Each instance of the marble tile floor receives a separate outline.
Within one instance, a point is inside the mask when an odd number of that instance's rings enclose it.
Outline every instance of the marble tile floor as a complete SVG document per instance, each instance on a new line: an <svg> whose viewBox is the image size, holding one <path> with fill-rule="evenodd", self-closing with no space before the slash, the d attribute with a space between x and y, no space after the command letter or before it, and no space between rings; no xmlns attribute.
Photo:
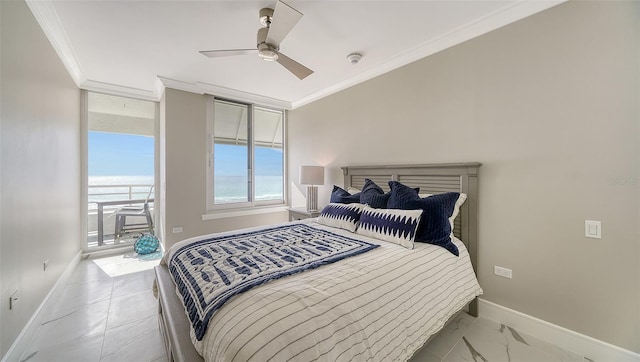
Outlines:
<svg viewBox="0 0 640 362"><path fill-rule="evenodd" d="M414 356L411 361L430 362L460 362L464 361L485 362L501 361L520 362L550 362L554 361L586 362L590 360L551 344L519 332L513 328L484 318L475 318L463 312L447 325L438 336L431 341Z"/></svg>
<svg viewBox="0 0 640 362"><path fill-rule="evenodd" d="M139 256L132 251L123 254L101 258L83 260L73 272L59 298L48 302L46 316L19 361L44 361L87 362L94 361L132 361L165 362L166 359L157 321L157 302L152 293L152 286L154 278L153 267L159 263L161 253Z"/></svg>
<svg viewBox="0 0 640 362"><path fill-rule="evenodd" d="M77 361L162 362L166 360L157 321L157 306L151 290L154 277L152 267L158 264L160 255L139 258L132 252L104 258L83 260L73 273L60 298L47 307L48 313L20 361L59 361L72 362ZM412 358L411 362L507 361L516 362L533 361L537 362L556 361L589 361L582 357L519 332L512 328L486 319L472 317L463 313L445 327L443 331Z"/></svg>

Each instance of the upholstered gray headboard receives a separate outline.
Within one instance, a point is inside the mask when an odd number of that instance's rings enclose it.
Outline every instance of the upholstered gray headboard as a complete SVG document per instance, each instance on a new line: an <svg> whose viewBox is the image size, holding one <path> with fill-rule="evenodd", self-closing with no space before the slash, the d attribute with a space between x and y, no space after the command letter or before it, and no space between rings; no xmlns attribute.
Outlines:
<svg viewBox="0 0 640 362"><path fill-rule="evenodd" d="M478 173L481 163L473 162L469 163L432 164L416 165L351 166L342 167L344 175L344 188L353 187L360 189L364 186L364 179L369 178L388 192L388 181L395 180L411 187L420 187L420 193L430 193L459 192L467 194L467 199L460 209L460 213L454 224L454 235L464 242L469 252L474 269L477 274L478 226Z"/></svg>

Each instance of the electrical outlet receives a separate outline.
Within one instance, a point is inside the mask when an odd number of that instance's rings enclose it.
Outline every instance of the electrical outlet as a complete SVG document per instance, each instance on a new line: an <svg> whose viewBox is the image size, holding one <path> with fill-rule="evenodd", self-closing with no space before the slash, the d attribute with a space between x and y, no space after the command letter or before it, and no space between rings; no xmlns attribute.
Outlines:
<svg viewBox="0 0 640 362"><path fill-rule="evenodd" d="M19 290L15 290L12 295L11 293L9 304L9 309L12 310L16 308L16 305L20 298Z"/></svg>
<svg viewBox="0 0 640 362"><path fill-rule="evenodd" d="M43 271L47 271L49 263L49 259L48 259L44 261L43 264Z"/></svg>
<svg viewBox="0 0 640 362"><path fill-rule="evenodd" d="M507 268L496 266L494 266L494 274L499 276L511 279L512 277L512 270Z"/></svg>
<svg viewBox="0 0 640 362"><path fill-rule="evenodd" d="M177 233L181 233L183 230L183 228L181 227L174 227L172 230L172 231L174 234Z"/></svg>

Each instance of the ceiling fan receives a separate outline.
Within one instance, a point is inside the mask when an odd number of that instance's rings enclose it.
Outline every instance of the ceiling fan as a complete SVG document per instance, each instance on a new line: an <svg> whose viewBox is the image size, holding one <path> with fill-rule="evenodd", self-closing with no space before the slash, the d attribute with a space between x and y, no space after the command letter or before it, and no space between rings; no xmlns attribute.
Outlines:
<svg viewBox="0 0 640 362"><path fill-rule="evenodd" d="M292 73L302 80L314 72L313 71L283 54L279 50L280 44L301 18L304 15L292 7L279 0L278 0L274 9L268 8L261 9L259 13L259 18L264 27L259 29L257 35L257 52L259 57L266 61L276 61ZM249 54L255 54L256 49L230 49L226 50L218 50L200 51L201 54L211 58Z"/></svg>

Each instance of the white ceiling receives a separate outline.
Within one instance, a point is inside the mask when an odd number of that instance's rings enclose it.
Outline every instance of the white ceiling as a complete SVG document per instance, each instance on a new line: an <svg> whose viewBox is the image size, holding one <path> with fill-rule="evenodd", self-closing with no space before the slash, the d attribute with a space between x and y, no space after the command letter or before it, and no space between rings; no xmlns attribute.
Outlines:
<svg viewBox="0 0 640 362"><path fill-rule="evenodd" d="M301 81L277 63L261 61L255 54L221 58L208 58L198 53L199 50L254 48L257 29L262 26L258 19L259 8L275 6L275 0L263 1L91 1L26 0L29 6L74 79L81 88L115 94L157 100L164 86L261 103L290 109L303 105L411 62L556 5L565 0L506 0L434 1L430 0L390 1L289 0L287 3L303 13L303 17L281 44L280 52L316 71L310 76ZM351 52L360 52L363 56L361 62L353 66L345 58Z"/></svg>

